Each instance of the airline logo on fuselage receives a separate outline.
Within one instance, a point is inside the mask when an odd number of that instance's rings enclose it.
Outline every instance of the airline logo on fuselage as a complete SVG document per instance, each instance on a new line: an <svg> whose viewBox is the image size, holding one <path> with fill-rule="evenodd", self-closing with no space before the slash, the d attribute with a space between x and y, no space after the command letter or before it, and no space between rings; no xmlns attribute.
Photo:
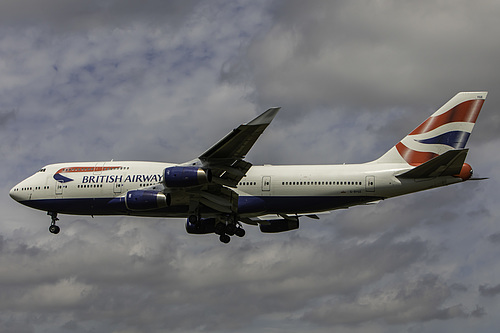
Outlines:
<svg viewBox="0 0 500 333"><path fill-rule="evenodd" d="M161 182L163 176L159 174L148 175L144 174L137 174L135 175L126 175L128 176L120 175L100 175L96 176L92 175L87 176L83 176L82 183L125 183L129 182L150 183L154 183Z"/></svg>
<svg viewBox="0 0 500 333"><path fill-rule="evenodd" d="M162 181L162 174L138 174L130 175L104 174L94 175L93 173L99 172L99 173L121 169L120 165L111 167L72 167L62 168L55 173L53 177L57 182L64 183L73 181L75 180L62 174L75 173L92 173L92 175L83 175L82 179L82 183L120 183L133 182L156 183Z"/></svg>

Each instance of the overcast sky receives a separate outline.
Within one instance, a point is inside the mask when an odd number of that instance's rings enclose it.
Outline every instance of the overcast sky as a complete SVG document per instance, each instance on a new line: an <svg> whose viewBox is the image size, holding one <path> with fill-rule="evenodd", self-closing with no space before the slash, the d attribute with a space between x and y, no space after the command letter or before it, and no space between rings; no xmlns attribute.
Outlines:
<svg viewBox="0 0 500 333"><path fill-rule="evenodd" d="M499 2L454 0L432 1L309 1L289 0L190 1L2 0L0 6L0 208L3 214L0 232L0 326L2 332L323 332L498 332L500 325L500 236L497 168L499 164L500 88ZM468 144L470 151L468 159L477 176L491 177L488 181L465 183L388 200L374 206L356 207L322 216L320 221L303 219L300 230L268 236L248 225L246 237L224 245L214 235L194 236L185 233L183 220L60 215L61 234L54 236L48 232L50 217L10 200L8 189L47 164L66 161L137 160L183 162L196 157L233 128L275 105L283 108L246 158L254 164L361 163L377 158L459 91L490 92Z"/></svg>

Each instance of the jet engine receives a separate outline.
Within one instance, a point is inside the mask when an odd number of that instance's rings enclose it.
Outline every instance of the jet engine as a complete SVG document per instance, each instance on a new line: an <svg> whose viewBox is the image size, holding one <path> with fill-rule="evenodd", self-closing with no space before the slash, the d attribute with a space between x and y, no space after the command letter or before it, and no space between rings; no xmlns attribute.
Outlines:
<svg viewBox="0 0 500 333"><path fill-rule="evenodd" d="M275 233L288 231L298 229L299 227L299 220L297 219L283 219L279 220L271 220L265 221L265 223L260 223L260 228L261 232L266 233Z"/></svg>
<svg viewBox="0 0 500 333"><path fill-rule="evenodd" d="M126 193L125 200L125 204L128 209L134 211L144 211L157 209L162 208L168 206L167 197L164 193L155 191L143 190L131 190Z"/></svg>
<svg viewBox="0 0 500 333"><path fill-rule="evenodd" d="M192 234L205 234L214 233L215 231L215 219L213 218L209 218L205 219L201 219L195 223L191 223L188 218L186 225L186 229L187 233Z"/></svg>
<svg viewBox="0 0 500 333"><path fill-rule="evenodd" d="M186 167L176 166L164 169L163 176L163 182L166 187L190 187L205 184L211 182L212 178L212 174L210 169L204 169L197 167Z"/></svg>

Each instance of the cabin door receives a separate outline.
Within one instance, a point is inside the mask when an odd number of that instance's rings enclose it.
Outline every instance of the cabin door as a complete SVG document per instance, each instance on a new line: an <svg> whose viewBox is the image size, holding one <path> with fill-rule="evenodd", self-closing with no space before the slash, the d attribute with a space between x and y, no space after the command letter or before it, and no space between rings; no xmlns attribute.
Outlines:
<svg viewBox="0 0 500 333"><path fill-rule="evenodd" d="M262 177L262 191L265 192L269 192L271 189L271 177L269 176L266 176Z"/></svg>
<svg viewBox="0 0 500 333"><path fill-rule="evenodd" d="M366 176L366 182L365 189L366 187L366 192L374 192L375 190L375 176Z"/></svg>

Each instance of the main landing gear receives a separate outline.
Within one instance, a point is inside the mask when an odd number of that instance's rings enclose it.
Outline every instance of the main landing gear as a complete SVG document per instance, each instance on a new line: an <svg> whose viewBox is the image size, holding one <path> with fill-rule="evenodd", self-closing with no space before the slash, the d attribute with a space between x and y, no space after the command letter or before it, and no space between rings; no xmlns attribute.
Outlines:
<svg viewBox="0 0 500 333"><path fill-rule="evenodd" d="M50 232L53 234L58 234L60 231L60 227L56 225L56 223L59 219L57 217L57 213L55 212L47 212L47 215L51 216L51 224L49 228L49 232Z"/></svg>
<svg viewBox="0 0 500 333"><path fill-rule="evenodd" d="M215 233L219 235L219 239L222 243L226 244L230 242L230 237L235 235L239 237L245 236L245 231L237 220L236 218L227 220L227 224L223 222L220 222L215 225Z"/></svg>
<svg viewBox="0 0 500 333"><path fill-rule="evenodd" d="M199 215L192 214L187 218L186 227L186 231L190 234L210 234L214 233L218 235L221 242L226 244L230 242L232 236L237 235L235 236L241 237L245 236L245 231L238 219L238 215L222 214L212 217L201 218Z"/></svg>

